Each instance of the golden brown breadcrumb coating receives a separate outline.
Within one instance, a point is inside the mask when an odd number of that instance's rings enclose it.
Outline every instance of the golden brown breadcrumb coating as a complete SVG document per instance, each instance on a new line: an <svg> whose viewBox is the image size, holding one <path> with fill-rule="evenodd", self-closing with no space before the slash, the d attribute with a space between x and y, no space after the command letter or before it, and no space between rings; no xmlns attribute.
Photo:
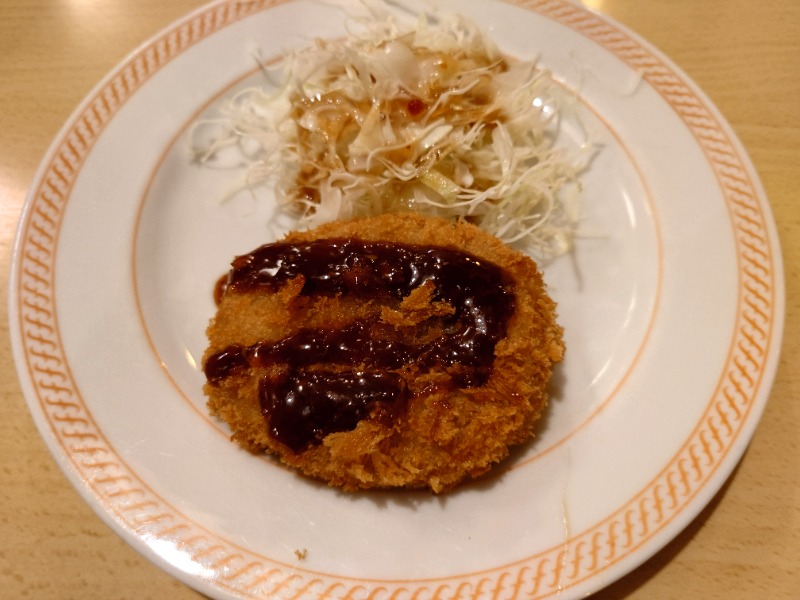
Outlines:
<svg viewBox="0 0 800 600"><path fill-rule="evenodd" d="M494 237L469 224L404 213L327 224L310 231L290 233L284 241L295 243L329 239L344 239L454 248L499 266L512 282L514 312L508 317L506 333L494 346L494 361L485 383L474 387L453 385L452 369L412 367L400 371L409 392L404 409L388 420L385 414L363 417L352 430L330 433L318 442L296 452L273 437L259 398L259 381L281 366L250 367L205 385L210 411L231 426L232 439L253 452L269 452L291 467L344 490L375 488L429 488L438 494L467 478L479 477L509 454L509 447L529 440L547 401L547 388L554 365L563 358L562 330L556 323L556 305L547 294L538 268L528 256L513 250ZM304 279L298 276L276 290L227 291L222 298L217 313L208 327L209 346L203 361L228 347L280 341L305 328L343 328L357 319L369 318L423 342L445 334L445 319L456 309L437 298L431 285L421 285L397 302L346 295L300 295Z"/></svg>

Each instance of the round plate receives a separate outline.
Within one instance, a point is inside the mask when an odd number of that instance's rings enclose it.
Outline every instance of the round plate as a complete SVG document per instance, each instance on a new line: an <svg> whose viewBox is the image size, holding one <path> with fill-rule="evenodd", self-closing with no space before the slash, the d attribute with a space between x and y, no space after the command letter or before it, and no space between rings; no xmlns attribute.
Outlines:
<svg viewBox="0 0 800 600"><path fill-rule="evenodd" d="M18 228L10 288L11 333L22 386L38 427L60 465L87 501L129 544L190 585L214 598L458 598L579 597L601 588L639 565L674 537L709 501L738 462L761 416L777 364L783 321L783 278L778 242L766 198L748 158L720 113L681 71L644 41L612 22L566 0L500 2L481 0L437 3L475 18L508 54L537 59L576 100L562 126L558 144L575 147L590 139L598 151L583 179L581 233L574 252L542 266L566 333L567 357L555 373L550 407L534 441L519 449L489 476L441 497L419 492L342 493L292 473L269 458L251 455L230 443L225 426L207 415L198 364L205 346L205 328L214 311L212 288L233 257L278 236L293 224L277 214L270 189L226 198L243 180L241 168L210 169L192 163L188 147L192 125L240 87L262 83L252 53L272 58L313 38L343 36L346 12L329 2L218 1L174 24L131 55L88 96L57 137L39 169Z"/></svg>

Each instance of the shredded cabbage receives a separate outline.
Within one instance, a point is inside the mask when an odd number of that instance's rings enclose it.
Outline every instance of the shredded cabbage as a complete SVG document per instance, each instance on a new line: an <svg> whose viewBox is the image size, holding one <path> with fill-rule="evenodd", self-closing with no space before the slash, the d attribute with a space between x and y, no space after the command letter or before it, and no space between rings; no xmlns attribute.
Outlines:
<svg viewBox="0 0 800 600"><path fill-rule="evenodd" d="M548 72L531 61L514 60L504 55L474 23L456 14L423 14L413 28L401 28L388 11L376 15L376 8L367 19L352 19L346 40L318 40L266 70L268 77L282 76L282 83L249 88L232 97L222 108L220 117L200 124L215 127L215 134L195 137L194 147L198 160L209 161L227 147L236 146L248 164L248 186L273 185L281 205L297 213L300 227L311 227L330 220L409 210L473 223L510 244L516 244L543 260L570 251L577 220L578 175L586 165L586 153L569 151L556 145L559 105L564 93Z"/></svg>

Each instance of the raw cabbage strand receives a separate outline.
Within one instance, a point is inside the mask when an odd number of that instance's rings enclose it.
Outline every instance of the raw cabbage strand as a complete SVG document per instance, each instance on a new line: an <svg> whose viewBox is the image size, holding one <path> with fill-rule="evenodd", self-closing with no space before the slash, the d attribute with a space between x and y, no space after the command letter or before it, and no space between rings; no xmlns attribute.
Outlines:
<svg viewBox="0 0 800 600"><path fill-rule="evenodd" d="M565 94L549 73L534 63L507 58L474 23L452 13L423 14L414 28L401 28L387 11L375 20L377 5L368 4L373 18L351 19L345 40L320 40L283 58L280 68L267 70L271 82L279 71L283 76L281 83L248 88L230 98L221 109L220 118L200 123L195 131L194 148L198 161L209 163L235 147L249 168L248 186L273 185L280 204L297 215L300 227L310 227L336 219L412 210L473 223L510 244L516 244L542 260L570 251L578 216L572 199L565 198L564 187L575 183L587 160L557 147L559 99Z"/></svg>

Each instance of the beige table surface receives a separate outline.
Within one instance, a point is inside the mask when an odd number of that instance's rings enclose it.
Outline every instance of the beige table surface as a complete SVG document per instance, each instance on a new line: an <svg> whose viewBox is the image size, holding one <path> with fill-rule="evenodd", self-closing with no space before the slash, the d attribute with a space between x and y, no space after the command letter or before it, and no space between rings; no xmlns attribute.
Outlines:
<svg viewBox="0 0 800 600"><path fill-rule="evenodd" d="M787 316L782 358L769 404L752 443L739 467L710 505L681 535L643 566L598 595L602 598L661 599L686 598L761 599L800 598L800 315L800 2L789 0L758 2L739 0L592 0L591 5L637 32L667 54L700 85L727 118L752 157L773 208L783 248L787 286ZM8 340L7 281L15 225L35 169L60 126L99 79L139 44L178 17L201 4L201 0L0 0L0 268L2 283L0 294L0 394L0 598L198 598L198 594L149 563L107 528L66 481L37 433L18 385Z"/></svg>

